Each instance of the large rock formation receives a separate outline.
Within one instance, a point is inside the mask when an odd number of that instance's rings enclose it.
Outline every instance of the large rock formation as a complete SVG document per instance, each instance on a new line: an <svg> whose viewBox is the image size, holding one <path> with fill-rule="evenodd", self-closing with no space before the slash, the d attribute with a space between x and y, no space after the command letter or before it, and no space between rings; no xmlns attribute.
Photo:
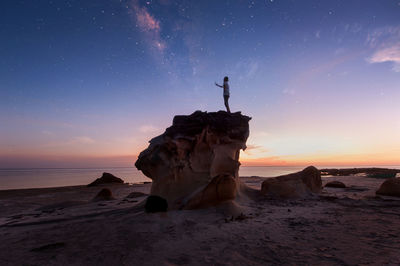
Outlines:
<svg viewBox="0 0 400 266"><path fill-rule="evenodd" d="M261 193L266 196L284 198L301 198L306 197L315 193L319 193L322 188L322 184L320 172L318 169L312 166L310 166L299 172L268 179L263 182L262 185Z"/></svg>
<svg viewBox="0 0 400 266"><path fill-rule="evenodd" d="M239 112L230 114L222 111L209 113L197 111L188 116L175 116L171 127L167 128L163 134L152 139L148 148L140 153L135 165L140 170L147 176L153 180L151 191L151 195L156 195L166 199L170 209L186 208L184 209L207 207L234 199L240 186L238 173L239 167L239 151L246 148L246 141L249 135L249 127L248 123L251 118L243 115Z"/></svg>

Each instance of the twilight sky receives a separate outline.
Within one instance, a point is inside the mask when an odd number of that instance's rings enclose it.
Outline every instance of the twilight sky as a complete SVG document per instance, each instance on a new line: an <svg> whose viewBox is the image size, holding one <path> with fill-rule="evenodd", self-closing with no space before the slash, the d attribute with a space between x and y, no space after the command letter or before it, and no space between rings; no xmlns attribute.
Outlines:
<svg viewBox="0 0 400 266"><path fill-rule="evenodd" d="M230 77L231 96L230 101L231 109L251 116L249 147L241 156L243 165L392 165L400 163L400 0L369 1L365 0L295 1L282 0L244 1L101 0L91 1L37 1L2 0L0 6L0 167L61 167L132 166L138 153L146 147L149 139L163 132L176 114L190 114L196 110L211 111L224 110L222 90L213 85L226 75Z"/></svg>

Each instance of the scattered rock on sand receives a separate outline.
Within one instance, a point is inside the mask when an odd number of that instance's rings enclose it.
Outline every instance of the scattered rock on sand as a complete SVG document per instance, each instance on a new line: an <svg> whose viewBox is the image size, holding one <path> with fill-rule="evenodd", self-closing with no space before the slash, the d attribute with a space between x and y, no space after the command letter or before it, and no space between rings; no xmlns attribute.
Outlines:
<svg viewBox="0 0 400 266"><path fill-rule="evenodd" d="M112 200L115 198L112 195L112 194L111 190L107 188L103 188L93 199L92 201L103 201Z"/></svg>
<svg viewBox="0 0 400 266"><path fill-rule="evenodd" d="M340 188L346 188L346 185L343 183L339 181L330 181L332 182L328 182L325 186L325 187Z"/></svg>
<svg viewBox="0 0 400 266"><path fill-rule="evenodd" d="M148 148L141 152L135 165L140 170L148 177L153 180L151 191L151 195L159 195L167 200L170 209L185 208L184 203L190 204L187 208L199 208L205 206L215 205L235 198L236 188L240 188L240 180L238 175L240 150L246 148L246 141L249 135L249 122L251 118L240 113L214 112L205 112L197 111L192 114L175 116L171 127L167 128L163 134L152 139Z"/></svg>
<svg viewBox="0 0 400 266"><path fill-rule="evenodd" d="M118 183L123 183L125 182L121 179L109 173L104 172L102 176L86 186L89 186L87 187L99 185L101 184Z"/></svg>
<svg viewBox="0 0 400 266"><path fill-rule="evenodd" d="M312 166L310 166L299 172L268 179L263 182L262 185L261 193L266 196L278 197L283 198L299 198L306 197L314 193L319 193L322 188L322 182L320 172L318 169Z"/></svg>
<svg viewBox="0 0 400 266"><path fill-rule="evenodd" d="M392 179L388 179L383 182L380 187L376 192L376 194L391 196L400 197L400 178L390 178Z"/></svg>
<svg viewBox="0 0 400 266"><path fill-rule="evenodd" d="M148 197L145 204L145 208L146 212L151 213L162 212L166 212L168 208L168 204L166 200L160 196L152 195Z"/></svg>

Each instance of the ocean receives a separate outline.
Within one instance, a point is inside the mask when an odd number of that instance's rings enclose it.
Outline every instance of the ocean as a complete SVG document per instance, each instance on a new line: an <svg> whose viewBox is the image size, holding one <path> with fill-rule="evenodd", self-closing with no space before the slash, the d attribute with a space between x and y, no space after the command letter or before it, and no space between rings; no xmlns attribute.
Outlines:
<svg viewBox="0 0 400 266"><path fill-rule="evenodd" d="M126 183L137 183L151 181L150 179L143 175L144 174L133 167L120 167L116 168L45 168L23 169L0 169L0 190L13 189L34 188L57 187L65 186L86 185L90 183L101 176L103 172L108 172L123 179ZM299 171L306 167L300 166L241 166L239 174L241 176L253 176L272 177ZM381 166L387 168L395 168L400 169L400 166ZM350 168L349 166L345 167L336 166L328 168ZM354 166L357 167L370 167L368 166ZM318 167L322 168L326 167Z"/></svg>

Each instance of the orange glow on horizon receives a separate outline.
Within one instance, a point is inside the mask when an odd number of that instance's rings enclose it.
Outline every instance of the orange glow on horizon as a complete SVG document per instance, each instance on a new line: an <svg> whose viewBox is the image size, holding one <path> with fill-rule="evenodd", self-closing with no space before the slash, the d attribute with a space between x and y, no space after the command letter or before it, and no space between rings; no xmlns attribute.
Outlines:
<svg viewBox="0 0 400 266"><path fill-rule="evenodd" d="M354 154L340 155L322 156L318 155L310 156L293 156L271 157L267 158L247 159L241 160L241 164L244 166L305 166L309 165L320 166L371 166L400 165L400 160L398 156L396 158L395 154L376 153L374 154Z"/></svg>

